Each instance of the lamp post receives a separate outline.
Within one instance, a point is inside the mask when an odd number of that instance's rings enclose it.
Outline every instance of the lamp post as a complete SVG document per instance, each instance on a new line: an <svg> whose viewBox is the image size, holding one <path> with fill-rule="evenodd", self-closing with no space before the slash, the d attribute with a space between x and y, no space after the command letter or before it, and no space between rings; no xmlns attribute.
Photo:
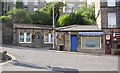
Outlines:
<svg viewBox="0 0 120 73"><path fill-rule="evenodd" d="M52 5L53 13L53 49L55 49L55 38L56 40L55 33L55 16L54 18L55 13L54 8L54 0L53 1L53 5L52 3L53 7Z"/></svg>

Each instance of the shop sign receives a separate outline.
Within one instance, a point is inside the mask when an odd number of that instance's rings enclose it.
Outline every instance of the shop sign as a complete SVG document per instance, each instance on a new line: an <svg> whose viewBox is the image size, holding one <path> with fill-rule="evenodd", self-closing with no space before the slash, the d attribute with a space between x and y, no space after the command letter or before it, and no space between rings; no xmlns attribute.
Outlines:
<svg viewBox="0 0 120 73"><path fill-rule="evenodd" d="M106 35L106 40L110 40L110 35Z"/></svg>
<svg viewBox="0 0 120 73"><path fill-rule="evenodd" d="M116 33L115 36L116 38L120 38L120 33Z"/></svg>

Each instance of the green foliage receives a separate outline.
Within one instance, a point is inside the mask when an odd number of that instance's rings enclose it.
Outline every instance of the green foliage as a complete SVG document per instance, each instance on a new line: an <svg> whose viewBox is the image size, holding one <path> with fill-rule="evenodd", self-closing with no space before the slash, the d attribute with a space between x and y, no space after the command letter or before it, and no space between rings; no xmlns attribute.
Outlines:
<svg viewBox="0 0 120 73"><path fill-rule="evenodd" d="M1 15L0 20L2 20L2 23L6 23L6 22L10 21L10 16L2 16Z"/></svg>
<svg viewBox="0 0 120 73"><path fill-rule="evenodd" d="M55 2L54 5L54 12L55 22L57 22L59 17L60 17L61 12L62 14L62 8L67 4L65 4L61 2ZM53 17L53 3L52 2L50 3L45 7L41 8L39 11L40 11L50 14L51 17Z"/></svg>
<svg viewBox="0 0 120 73"><path fill-rule="evenodd" d="M64 26L77 24L82 25L84 21L80 13L76 12L72 14L66 14L61 16L58 20L58 26L63 27Z"/></svg>
<svg viewBox="0 0 120 73"><path fill-rule="evenodd" d="M34 12L30 15L31 17L32 23L46 25L51 25L52 23L52 17L47 13L40 11L36 11Z"/></svg>
<svg viewBox="0 0 120 73"><path fill-rule="evenodd" d="M62 27L63 26L72 25L76 24L81 25L88 25L95 24L95 5L93 4L90 6L84 5L81 9L80 7L80 11L77 12L77 11L71 14L66 14L61 16L58 20L58 26Z"/></svg>
<svg viewBox="0 0 120 73"><path fill-rule="evenodd" d="M83 23L88 24L95 24L96 19L95 18L95 7L94 2L93 4L89 6L85 5L81 8L79 12L80 12L83 17L83 19L86 21Z"/></svg>
<svg viewBox="0 0 120 73"><path fill-rule="evenodd" d="M7 14L12 16L13 22L16 23L30 23L31 22L29 14L23 9L16 9L9 11Z"/></svg>
<svg viewBox="0 0 120 73"><path fill-rule="evenodd" d="M24 7L23 8L23 4L22 0L17 0L16 3L15 8L18 9L23 9Z"/></svg>
<svg viewBox="0 0 120 73"><path fill-rule="evenodd" d="M71 16L68 14L64 14L66 15L62 15L58 20L58 26L62 27L65 26L69 25L71 21L71 17L70 19Z"/></svg>

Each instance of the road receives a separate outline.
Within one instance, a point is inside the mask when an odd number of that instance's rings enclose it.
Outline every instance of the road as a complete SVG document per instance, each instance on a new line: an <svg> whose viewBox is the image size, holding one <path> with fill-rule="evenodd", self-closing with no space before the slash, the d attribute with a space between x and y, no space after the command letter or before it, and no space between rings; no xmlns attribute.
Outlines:
<svg viewBox="0 0 120 73"><path fill-rule="evenodd" d="M118 71L118 58L117 56L105 55L98 55L92 54L80 53L70 52L62 51L48 50L44 48L45 49L33 48L17 48L19 47L10 48L2 47L3 49L8 51L9 54L11 54L16 57L16 58L17 59L12 62L6 64L2 66L2 70L5 71L62 71L60 70L69 71Z"/></svg>

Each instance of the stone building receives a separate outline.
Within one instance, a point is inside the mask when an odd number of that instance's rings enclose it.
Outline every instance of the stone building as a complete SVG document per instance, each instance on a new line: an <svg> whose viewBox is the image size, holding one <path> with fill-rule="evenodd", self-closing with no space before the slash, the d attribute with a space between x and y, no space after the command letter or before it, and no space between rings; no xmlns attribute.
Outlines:
<svg viewBox="0 0 120 73"><path fill-rule="evenodd" d="M47 6L46 5L46 1L44 0L33 0L35 1L31 0L22 0L24 9L29 12L33 12L39 9L40 8ZM15 9L15 5L17 0L10 0L6 1L3 1L3 11L6 12L10 10Z"/></svg>
<svg viewBox="0 0 120 73"><path fill-rule="evenodd" d="M47 25L45 26L41 25L29 24L14 24L14 28L13 33L14 37L13 35L13 44L18 46L31 47L36 47L37 48L42 47L46 47L46 46L51 48L53 43L53 42L52 27Z"/></svg>
<svg viewBox="0 0 120 73"><path fill-rule="evenodd" d="M63 3L67 4L67 6L63 7L63 13L72 13L76 11L80 10L80 9L85 3L87 6L87 0L62 0Z"/></svg>
<svg viewBox="0 0 120 73"><path fill-rule="evenodd" d="M62 27L57 29L56 33L57 33L56 41L56 45L58 50L72 51L74 52L78 51L79 52L94 53L104 53L103 44L103 40L102 42L103 38L103 33L99 27L95 25L72 25L70 26Z"/></svg>
<svg viewBox="0 0 120 73"><path fill-rule="evenodd" d="M115 50L116 50L120 49L120 0L95 0L95 11L97 22L97 24L99 27L100 28L103 30L104 34L103 38L104 38L103 42L104 46L103 44L106 54L113 54Z"/></svg>
<svg viewBox="0 0 120 73"><path fill-rule="evenodd" d="M39 9L40 8L47 6L46 5L46 1L44 0L30 0L32 1L28 0L23 0L24 8L25 10L29 12L33 12Z"/></svg>

